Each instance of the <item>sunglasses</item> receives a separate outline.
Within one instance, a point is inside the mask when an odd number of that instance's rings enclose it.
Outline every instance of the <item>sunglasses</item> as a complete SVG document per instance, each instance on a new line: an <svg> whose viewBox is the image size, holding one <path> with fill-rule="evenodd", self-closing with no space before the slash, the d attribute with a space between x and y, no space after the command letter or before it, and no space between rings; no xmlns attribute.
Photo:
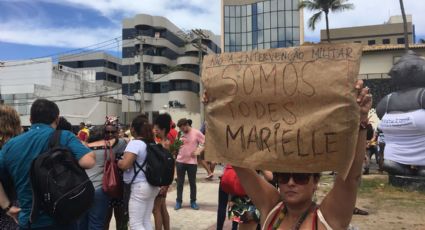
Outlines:
<svg viewBox="0 0 425 230"><path fill-rule="evenodd" d="M294 182L295 183L299 185L304 185L308 184L312 175L311 173L275 173L278 183L282 183L285 184L289 183L290 179L292 178Z"/></svg>
<svg viewBox="0 0 425 230"><path fill-rule="evenodd" d="M113 134L117 133L117 131L105 131L106 134Z"/></svg>

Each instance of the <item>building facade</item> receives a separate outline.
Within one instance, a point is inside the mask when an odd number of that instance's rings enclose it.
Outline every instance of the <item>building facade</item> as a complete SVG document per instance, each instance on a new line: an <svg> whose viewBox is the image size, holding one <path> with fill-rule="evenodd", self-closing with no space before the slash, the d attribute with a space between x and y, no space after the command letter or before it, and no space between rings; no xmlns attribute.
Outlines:
<svg viewBox="0 0 425 230"><path fill-rule="evenodd" d="M361 43L367 45L375 45L404 44L404 33L402 17L400 16L392 16L386 23L379 25L373 25L354 27L340 28L330 29L330 41L333 43L353 42L357 43ZM411 15L407 15L408 33L408 37L410 45L415 42L415 29L413 24ZM321 30L321 41L326 41L327 37L326 30Z"/></svg>
<svg viewBox="0 0 425 230"><path fill-rule="evenodd" d="M20 115L22 126L30 126L30 109L33 102L38 98L45 98L55 102L58 106L60 110L60 115L64 117L73 125L77 125L81 122L85 122L89 121L94 125L100 125L104 124L106 115L113 115L122 117L121 106L121 88L115 90L109 89L105 91L105 87L96 82L96 71L90 70L81 71L60 65L53 65L52 61L49 57L44 59L34 59L30 60L5 62L1 67L0 76L0 84L1 96L3 103L14 107Z"/></svg>
<svg viewBox="0 0 425 230"><path fill-rule="evenodd" d="M219 44L220 38L211 32L203 30L198 30L187 33L180 29L165 17L141 14L123 20L122 39L122 64L121 69L122 75L123 111L129 119L140 111L141 103L143 103L144 110L150 118L158 114L160 110L169 109L177 109L186 111L190 113L200 113L200 79L199 75L200 69L200 60L203 55L221 52ZM141 92L143 92L143 100L141 100ZM139 87L143 81L143 88Z"/></svg>
<svg viewBox="0 0 425 230"><path fill-rule="evenodd" d="M120 69L121 63L121 59L115 57L106 53L102 52L96 52L92 53L86 53L83 55L80 54L63 56L59 57L59 64L68 67L78 70L82 71L89 70L94 70L96 73L96 82L102 85L117 88L121 88L122 81Z"/></svg>
<svg viewBox="0 0 425 230"><path fill-rule="evenodd" d="M304 36L303 27L303 11L298 9L299 0L222 0L222 45L224 52L232 52L285 47L297 46L303 43Z"/></svg>

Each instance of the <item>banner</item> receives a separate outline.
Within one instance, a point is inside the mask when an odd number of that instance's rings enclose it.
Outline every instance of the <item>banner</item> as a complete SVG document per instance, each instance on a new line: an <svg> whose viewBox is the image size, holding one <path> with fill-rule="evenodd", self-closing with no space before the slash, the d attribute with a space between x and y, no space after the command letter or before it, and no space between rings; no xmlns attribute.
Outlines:
<svg viewBox="0 0 425 230"><path fill-rule="evenodd" d="M207 90L209 101L205 108L207 125L206 144L206 159L210 161L229 163L236 166L258 169L264 169L276 172L307 172L338 171L345 176L353 161L359 126L359 108L356 101L357 92L354 88L359 69L362 48L360 44L321 44L315 45L247 52L227 53L206 56L203 63L202 76L204 87Z"/></svg>

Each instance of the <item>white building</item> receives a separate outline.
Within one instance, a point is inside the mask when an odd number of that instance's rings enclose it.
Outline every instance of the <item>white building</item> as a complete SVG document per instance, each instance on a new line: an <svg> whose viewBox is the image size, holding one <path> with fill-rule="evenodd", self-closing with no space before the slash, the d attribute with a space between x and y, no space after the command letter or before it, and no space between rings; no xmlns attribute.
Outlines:
<svg viewBox="0 0 425 230"><path fill-rule="evenodd" d="M123 103L122 110L125 114L128 121L140 112L141 99L139 71L143 70L143 98L144 110L151 120L162 110L170 112L174 120L178 120L177 114L185 114L197 117L194 121L194 126L199 126L195 120L199 121L200 105L199 53L203 55L221 52L219 47L220 37L209 31L200 30L202 37L193 32L189 33L184 32L165 17L140 14L130 18L124 19L122 23L122 47L123 58L121 67L122 75L122 81Z"/></svg>
<svg viewBox="0 0 425 230"><path fill-rule="evenodd" d="M121 110L121 90L106 87L95 83L96 72L93 70L88 70L80 71L59 65L53 65L51 59L32 59L34 60L2 62L0 69L0 83L1 97L4 103L15 107L21 117L22 126L30 126L29 119L31 103L38 98L45 98L57 103L61 113L71 124L76 125L83 121L90 121L95 125L104 123L105 117L108 114L122 117Z"/></svg>

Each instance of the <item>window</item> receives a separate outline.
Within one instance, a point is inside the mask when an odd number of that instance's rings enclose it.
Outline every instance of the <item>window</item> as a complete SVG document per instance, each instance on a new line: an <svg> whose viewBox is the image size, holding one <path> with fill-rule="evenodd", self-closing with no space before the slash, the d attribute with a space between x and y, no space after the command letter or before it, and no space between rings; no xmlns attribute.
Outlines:
<svg viewBox="0 0 425 230"><path fill-rule="evenodd" d="M223 7L225 8L224 11L225 9L224 13L225 17L228 17L229 15L229 8L231 7L228 6Z"/></svg>
<svg viewBox="0 0 425 230"><path fill-rule="evenodd" d="M363 43L360 41L354 41L354 43Z"/></svg>
<svg viewBox="0 0 425 230"><path fill-rule="evenodd" d="M271 6L270 4L271 10L272 11L277 11L278 8L277 4L278 6L278 1L276 0L271 0Z"/></svg>
<svg viewBox="0 0 425 230"><path fill-rule="evenodd" d="M375 45L376 43L376 41L374 40L368 40L368 45Z"/></svg>
<svg viewBox="0 0 425 230"><path fill-rule="evenodd" d="M257 13L259 14L264 12L263 6L263 2L258 2L257 5Z"/></svg>
<svg viewBox="0 0 425 230"><path fill-rule="evenodd" d="M270 13L265 13L264 16L264 27L265 29L269 29L271 25L270 18Z"/></svg>
<svg viewBox="0 0 425 230"><path fill-rule="evenodd" d="M264 10L265 14L266 12L270 12L270 1L264 1Z"/></svg>
<svg viewBox="0 0 425 230"><path fill-rule="evenodd" d="M276 28L277 26L277 12L272 12L271 15L271 28Z"/></svg>
<svg viewBox="0 0 425 230"><path fill-rule="evenodd" d="M405 44L405 39L403 38L398 38L397 40L397 44Z"/></svg>
<svg viewBox="0 0 425 230"><path fill-rule="evenodd" d="M390 44L390 39L383 39L382 42L384 44Z"/></svg>

